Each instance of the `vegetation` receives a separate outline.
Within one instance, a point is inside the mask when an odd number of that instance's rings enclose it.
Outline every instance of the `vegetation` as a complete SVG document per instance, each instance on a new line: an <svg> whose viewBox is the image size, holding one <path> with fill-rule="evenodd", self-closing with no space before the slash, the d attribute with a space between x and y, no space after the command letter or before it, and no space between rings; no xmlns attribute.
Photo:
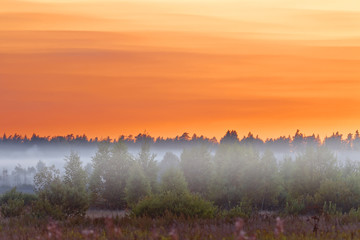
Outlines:
<svg viewBox="0 0 360 240"><path fill-rule="evenodd" d="M42 163L38 164L34 181L37 200L33 207L34 212L39 216L49 215L59 220L78 215L83 216L89 207L108 209L138 209L136 215L143 215L148 212L151 216L157 215L148 209L158 209L158 215L162 215L167 211L177 215L182 211L171 209L165 203L163 199L181 208L193 209L191 204L208 203L222 211L227 212L229 216L239 211L239 216L249 216L249 212L270 211L293 215L322 213L330 203L335 206L337 212L345 213L360 206L360 166L350 161L340 163L331 151L323 146L308 146L294 158L287 157L283 160L277 160L271 150L259 151L251 145L244 145L234 139L235 132L229 132L213 154L206 145L198 145L185 149L179 159L171 153L166 154L163 161L158 164L145 140L137 157L132 156L123 142L115 144L101 143L93 159L90 171L85 171L80 160L80 156L72 151L65 159L64 176L53 166L49 167ZM15 198L3 203L3 208L22 209L22 199ZM199 213L188 213L184 215L194 216ZM164 205L162 210L158 205Z"/></svg>
<svg viewBox="0 0 360 240"><path fill-rule="evenodd" d="M98 138L89 138L85 135L78 135L70 134L63 136L41 136L34 133L31 137L26 136L22 136L18 134L8 135L4 134L0 139L0 146L29 146L33 145L42 146L42 145L49 146L74 145L77 146L81 145L86 146L96 146L102 143L110 143L115 144L120 142L124 143L129 147L139 147L145 142L153 147L169 149L178 148L176 149L192 146L199 144L214 148L220 144L239 143L243 145L251 145L258 149L264 150L267 149L272 149L275 151L293 151L302 150L310 146L324 146L336 150L360 150L360 134L358 130L353 133L349 133L345 135L335 131L331 136L326 136L323 142L321 142L319 135L312 134L307 136L297 130L293 136L280 136L277 138L262 139L250 132L240 140L238 134L235 130L230 130L218 141L215 137L210 138L194 134L191 136L186 132L179 136L173 138L153 137L145 132L134 136L132 135L127 136L122 135L117 139L112 139L108 137L100 139Z"/></svg>
<svg viewBox="0 0 360 240"><path fill-rule="evenodd" d="M138 202L132 210L135 216L148 216L153 218L158 217L164 216L168 214L176 216L180 216L202 218L214 218L216 211L216 207L210 202L203 199L199 196L192 194L178 194L171 192L165 192L163 193L149 196Z"/></svg>
<svg viewBox="0 0 360 240"><path fill-rule="evenodd" d="M88 239L82 229L85 225L93 230L91 239L101 239L101 237L119 234L114 226L121 222L123 239L148 239L153 233L152 227L159 235L169 240L174 234L189 239L219 238L230 239L249 239L253 237L271 239L285 233L288 239L296 239L301 235L304 239L316 236L320 239L336 238L340 234L343 238L359 236L360 232L352 230L360 218L360 165L353 161L339 161L333 153L324 145L304 145L303 136L298 131L292 142L299 150L295 157L288 156L279 160L269 149L259 150L256 146L257 140L245 143L238 139L236 132L229 131L215 150L204 144L196 144L183 150L180 158L169 152L165 154L163 161L155 162L155 155L150 153L150 144L144 139L138 156L131 155L125 143L121 141L114 143L104 142L100 144L90 166L85 170L78 154L72 151L66 158L63 174L53 166L47 166L40 161L35 169L34 182L34 195L24 194L12 189L1 196L0 200L2 217L12 222L30 221L37 224L45 219L62 220L55 225L60 226L63 239L74 239L67 230L69 222L76 221L80 224L72 228L73 233ZM108 210L123 210L130 213L129 217L113 220L111 229L101 233L99 223L86 217L86 213L93 208ZM272 231L268 226L263 228L263 222L277 226L281 226L282 219L275 220L279 216L291 223L286 232L277 227ZM298 232L292 227L298 223L298 229L308 229L309 224L314 228L309 232ZM189 227L192 221L205 224L194 230ZM304 220L305 216L312 216L307 219L307 224ZM187 141L188 137L184 136L183 141ZM154 219L152 223L148 222L150 218ZM245 232L251 233L240 237Z"/></svg>
<svg viewBox="0 0 360 240"><path fill-rule="evenodd" d="M136 239L144 240L153 239L164 239L168 240L185 239L193 240L206 239L243 240L265 239L270 240L287 239L291 240L300 239L306 240L353 239L360 239L359 223L354 221L350 222L350 215L345 215L338 217L315 216L303 217L285 217L281 218L271 215L267 216L259 215L255 215L247 220L236 218L231 220L218 218L214 219L205 219L178 217L170 215L165 216L156 218L144 217L102 218L69 219L62 221L57 221L40 219L29 216L23 216L18 218L6 219L0 219L1 229L0 234L0 238L12 240L19 239L65 239L69 240L76 239L92 239L96 240L109 239L129 240Z"/></svg>
<svg viewBox="0 0 360 240"><path fill-rule="evenodd" d="M89 206L89 196L86 189L87 177L85 170L82 168L80 158L77 154L72 152L66 159L65 172L63 179L61 179L59 172L54 166L50 167L43 167L40 172L35 175L35 187L38 198L33 207L33 212L36 216L43 217L50 216L55 219L65 219L69 217L80 216L84 216Z"/></svg>
<svg viewBox="0 0 360 240"><path fill-rule="evenodd" d="M29 207L36 200L36 196L30 194L26 194L19 192L16 191L16 187L14 187L14 188L2 195L0 199L1 211L1 215L6 218L9 217L15 217L19 216L24 213L26 207Z"/></svg>

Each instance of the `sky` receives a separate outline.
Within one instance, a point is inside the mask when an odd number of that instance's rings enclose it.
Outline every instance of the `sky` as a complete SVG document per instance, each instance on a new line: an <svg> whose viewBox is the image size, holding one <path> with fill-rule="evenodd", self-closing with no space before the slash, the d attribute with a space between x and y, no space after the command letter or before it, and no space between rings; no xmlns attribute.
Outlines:
<svg viewBox="0 0 360 240"><path fill-rule="evenodd" d="M0 0L0 132L26 134L37 133L41 135L87 134L92 137L117 137L122 134L129 135L145 131L154 136L172 137L185 132L220 138L229 129L237 130L240 136L245 135L250 131L263 138L293 135L298 128L305 134L317 133L324 137L338 131L345 134L360 129L360 2L356 0L266 0L134 0L128 1L72 0Z"/></svg>

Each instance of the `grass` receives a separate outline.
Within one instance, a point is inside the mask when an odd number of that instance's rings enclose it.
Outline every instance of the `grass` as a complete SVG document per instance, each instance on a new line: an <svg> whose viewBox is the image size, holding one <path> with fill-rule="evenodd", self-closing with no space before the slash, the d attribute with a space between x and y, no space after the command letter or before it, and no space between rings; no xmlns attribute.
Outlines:
<svg viewBox="0 0 360 240"><path fill-rule="evenodd" d="M91 209L89 209L86 213L86 217L88 217L92 219L101 218L121 218L129 215L130 213L130 211L124 210L116 210L118 211L110 210Z"/></svg>
<svg viewBox="0 0 360 240"><path fill-rule="evenodd" d="M173 240L180 239L216 239L233 240L258 239L271 240L279 239L283 240L288 239L303 239L307 240L314 239L360 239L360 224L356 221L352 221L345 216L340 217L310 216L286 217L279 219L274 215L257 215L245 220L239 218L231 219L218 218L212 219L200 219L166 216L154 219L146 217L137 218L131 217L99 217L74 218L66 221L58 222L48 219L36 219L27 214L20 217L0 220L0 239L35 239L110 239L145 239Z"/></svg>

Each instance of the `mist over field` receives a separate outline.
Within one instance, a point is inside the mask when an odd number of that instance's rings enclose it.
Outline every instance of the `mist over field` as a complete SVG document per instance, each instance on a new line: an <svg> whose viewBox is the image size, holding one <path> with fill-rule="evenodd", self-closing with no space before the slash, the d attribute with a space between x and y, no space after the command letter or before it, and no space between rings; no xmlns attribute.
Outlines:
<svg viewBox="0 0 360 240"><path fill-rule="evenodd" d="M149 149L158 166L164 158L166 153L172 153L180 159L185 149L189 149L201 145L205 146L213 159L219 146L226 143L237 144L246 148L255 149L261 156L266 151L270 150L274 156L278 164L289 158L294 160L303 153L309 147L318 147L322 146L330 150L333 155L337 159L337 163L341 165L348 161L355 163L360 162L359 133L348 134L346 140L342 135L337 132L321 141L318 135L316 138L315 135L307 136L303 134L298 130L292 137L280 137L276 139L269 139L263 140L255 136L251 133L240 139L236 131L228 131L219 141L194 134L192 137L187 133L171 138L155 138L145 133L141 133L134 137L130 136L122 136L118 139L88 139L85 135L81 136L75 136L71 134L66 136L44 137L34 134L31 138L23 137L17 134L8 136L4 135L0 140L0 185L7 185L12 186L28 184L32 185L37 166L39 162L49 166L54 165L63 175L65 162L65 158L73 152L79 155L83 166L88 172L92 171L93 165L92 161L95 156L100 144L105 142L111 144L122 141L127 146L129 154L134 158L138 157L141 151L141 147L144 142L149 143Z"/></svg>
<svg viewBox="0 0 360 240"><path fill-rule="evenodd" d="M30 146L17 146L5 147L0 145L0 170L7 169L11 171L18 165L26 168L35 166L40 161L41 161L48 165L54 165L58 168L62 169L65 163L64 160L65 156L69 155L71 151L78 153L84 165L91 163L91 160L94 156L97 150L97 146L40 146L36 145ZM331 150L340 161L348 159L354 161L360 161L360 150ZM158 163L162 160L166 152L174 153L176 156L180 157L184 147L178 146L180 147L166 149L150 148L151 152L156 155L155 159ZM271 150L278 161L282 161L286 157L290 157L295 158L302 151L285 151L268 149ZM135 156L139 153L141 147L133 147L129 149L129 153ZM212 150L212 155L215 153Z"/></svg>
<svg viewBox="0 0 360 240"><path fill-rule="evenodd" d="M72 152L76 152L80 157L84 167L91 167L91 161L97 150L97 146L44 146L33 145L31 146L14 146L8 147L0 146L0 185L4 185L3 176L5 170L10 175L16 175L16 166L25 169L29 169L36 166L40 161L49 166L53 165L63 173L65 162L65 158ZM14 179L7 182L12 186L24 184L33 184L33 179L34 174L30 174L26 181L21 180L17 182ZM158 149L152 151L156 156L155 161L160 162L167 151ZM140 148L132 147L128 152L134 156L138 155ZM169 149L169 151L180 157L182 149Z"/></svg>
<svg viewBox="0 0 360 240"><path fill-rule="evenodd" d="M71 151L78 153L84 165L91 163L91 160L94 156L97 150L97 145L91 146L42 146L35 145L31 146L18 146L6 147L0 146L0 170L4 169L13 170L15 166L20 165L25 168L34 166L40 161L41 161L48 165L54 165L58 168L63 168L65 163L64 158L69 155ZM168 150L164 149L151 149L151 152L156 155L155 160L159 163L162 159L166 152L171 152L180 157L182 150L179 146L179 148L173 148ZM133 147L129 149L129 153L135 156L140 152L140 148Z"/></svg>

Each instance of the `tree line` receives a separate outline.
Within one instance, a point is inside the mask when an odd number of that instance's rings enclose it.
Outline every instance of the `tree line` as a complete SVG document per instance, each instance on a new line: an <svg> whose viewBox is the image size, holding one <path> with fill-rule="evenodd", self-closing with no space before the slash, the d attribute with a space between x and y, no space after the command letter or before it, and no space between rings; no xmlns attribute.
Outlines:
<svg viewBox="0 0 360 240"><path fill-rule="evenodd" d="M5 133L0 139L0 145L60 145L64 145L68 144L73 145L96 146L100 143L110 143L114 144L120 142L124 142L129 148L138 147L145 142L156 148L181 148L198 144L206 145L214 148L218 147L220 143L239 143L245 145L250 145L260 150L271 149L274 151L290 151L303 150L308 146L324 146L336 150L360 150L360 134L358 130L354 133L350 133L345 136L337 131L330 136L326 136L322 142L318 134L306 135L297 130L293 136L281 136L277 138L268 138L264 140L250 132L245 136L240 139L236 130L228 130L224 136L218 141L215 137L210 138L194 134L191 136L186 132L173 138L153 137L146 133L140 133L137 135L130 135L128 136L122 135L117 139L112 139L108 137L100 139L96 137L94 138L89 138L85 135L77 135L71 134L64 136L41 136L34 134L30 137L17 134L7 136Z"/></svg>

